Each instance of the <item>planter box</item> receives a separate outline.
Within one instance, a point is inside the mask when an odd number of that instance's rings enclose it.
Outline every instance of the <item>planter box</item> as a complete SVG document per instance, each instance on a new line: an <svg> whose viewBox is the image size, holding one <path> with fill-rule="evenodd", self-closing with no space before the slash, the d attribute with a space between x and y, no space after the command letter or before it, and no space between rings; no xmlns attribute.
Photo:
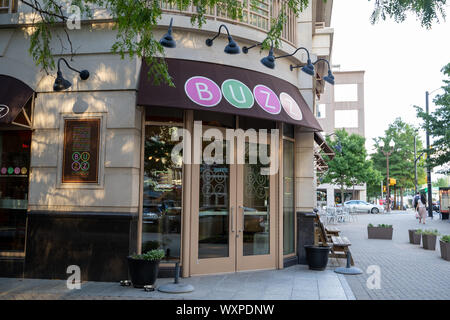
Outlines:
<svg viewBox="0 0 450 320"><path fill-rule="evenodd" d="M422 236L422 240L423 248L429 250L435 250L437 237L436 235L429 235L423 234Z"/></svg>
<svg viewBox="0 0 450 320"><path fill-rule="evenodd" d="M408 230L409 232L409 242L412 244L420 245L421 239L421 234L416 233L417 230L415 229L411 229L413 230Z"/></svg>
<svg viewBox="0 0 450 320"><path fill-rule="evenodd" d="M368 227L368 238L371 239L377 239L392 240L393 232L393 228L373 227Z"/></svg>
<svg viewBox="0 0 450 320"><path fill-rule="evenodd" d="M445 260L450 261L450 243L445 242L441 241L440 240L441 257Z"/></svg>

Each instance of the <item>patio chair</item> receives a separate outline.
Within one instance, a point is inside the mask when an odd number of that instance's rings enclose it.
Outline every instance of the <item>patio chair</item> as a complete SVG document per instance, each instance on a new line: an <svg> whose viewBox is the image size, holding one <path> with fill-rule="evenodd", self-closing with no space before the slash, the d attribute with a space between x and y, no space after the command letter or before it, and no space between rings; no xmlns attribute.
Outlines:
<svg viewBox="0 0 450 320"><path fill-rule="evenodd" d="M336 208L334 207L327 207L326 210L326 218L327 223L329 223L333 222L333 224L335 224L337 223Z"/></svg>

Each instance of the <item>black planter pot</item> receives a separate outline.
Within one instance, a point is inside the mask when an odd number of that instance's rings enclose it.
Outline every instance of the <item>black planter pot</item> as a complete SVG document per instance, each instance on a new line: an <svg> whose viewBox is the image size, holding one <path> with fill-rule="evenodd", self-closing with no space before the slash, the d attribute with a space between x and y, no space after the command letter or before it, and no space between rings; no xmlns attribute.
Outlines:
<svg viewBox="0 0 450 320"><path fill-rule="evenodd" d="M421 239L421 234L420 234L416 232L418 230L414 229L411 229L413 230L408 230L409 232L409 240L411 244L413 244L420 245Z"/></svg>
<svg viewBox="0 0 450 320"><path fill-rule="evenodd" d="M422 236L422 240L423 248L427 250L435 250L437 237L436 235L423 234Z"/></svg>
<svg viewBox="0 0 450 320"><path fill-rule="evenodd" d="M328 262L329 250L330 252L331 247L327 246L322 246L305 245L306 254L307 262L308 260L309 269L314 270L318 270L320 271L325 270L326 267Z"/></svg>
<svg viewBox="0 0 450 320"><path fill-rule="evenodd" d="M127 257L128 263L129 272L133 286L137 288L142 288L146 285L153 285L156 281L158 275L160 260L152 261L136 259L130 258L132 257Z"/></svg>

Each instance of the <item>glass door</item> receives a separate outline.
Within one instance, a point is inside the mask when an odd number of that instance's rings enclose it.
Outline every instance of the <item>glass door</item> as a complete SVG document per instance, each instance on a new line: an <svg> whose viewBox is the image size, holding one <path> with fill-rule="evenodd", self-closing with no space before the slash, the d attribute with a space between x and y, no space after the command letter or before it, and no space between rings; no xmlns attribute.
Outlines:
<svg viewBox="0 0 450 320"><path fill-rule="evenodd" d="M260 145L246 142L246 159L245 164L226 163L226 150L233 143L216 141L215 153L223 149L223 154L218 157L213 154L216 159L222 157L223 163L209 161L203 157L201 164L193 165L192 170L192 187L191 262L191 274L209 274L261 269L270 269L276 267L275 228L275 176L263 175L262 169L268 166L262 164L259 159L254 163L249 163L249 150ZM212 147L211 140L202 140L202 155ZM265 144L268 153L270 145ZM236 149L232 154L238 154Z"/></svg>
<svg viewBox="0 0 450 320"><path fill-rule="evenodd" d="M262 164L259 157L253 161L249 161L248 153L251 148L259 148L260 153L263 147L268 156L271 148L269 144L262 145L253 144L246 142L246 163L238 166L236 183L238 211L237 212L237 271L276 268L275 239L275 187L276 180L274 175L264 175L264 169L268 166Z"/></svg>
<svg viewBox="0 0 450 320"><path fill-rule="evenodd" d="M235 251L236 243L235 231L236 219L235 215L236 201L236 166L232 164L227 164L225 160L226 148L229 144L222 141L215 142L215 150L211 152L210 148L214 146L208 138L201 141L203 155L208 154L215 158L222 157L224 163L203 157L201 164L193 164L192 169L192 191L193 195L192 206L191 274L200 274L234 272L236 255Z"/></svg>

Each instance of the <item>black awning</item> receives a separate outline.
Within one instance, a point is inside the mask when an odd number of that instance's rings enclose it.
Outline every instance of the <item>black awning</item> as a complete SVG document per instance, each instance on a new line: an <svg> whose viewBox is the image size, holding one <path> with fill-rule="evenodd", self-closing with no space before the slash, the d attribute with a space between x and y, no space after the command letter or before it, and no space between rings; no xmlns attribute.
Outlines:
<svg viewBox="0 0 450 320"><path fill-rule="evenodd" d="M321 127L296 86L284 80L267 74L246 69L205 62L167 58L168 70L176 87L165 85L156 86L152 84L152 80L148 78L149 68L143 60L140 73L139 88L137 99L137 104L146 107L156 106L163 107L172 107L208 111L212 111L283 122L301 126L312 131L322 131Z"/></svg>
<svg viewBox="0 0 450 320"><path fill-rule="evenodd" d="M23 82L15 78L5 75L0 75L0 124L9 124L13 122L25 106L26 104L32 96L34 92L30 87Z"/></svg>

